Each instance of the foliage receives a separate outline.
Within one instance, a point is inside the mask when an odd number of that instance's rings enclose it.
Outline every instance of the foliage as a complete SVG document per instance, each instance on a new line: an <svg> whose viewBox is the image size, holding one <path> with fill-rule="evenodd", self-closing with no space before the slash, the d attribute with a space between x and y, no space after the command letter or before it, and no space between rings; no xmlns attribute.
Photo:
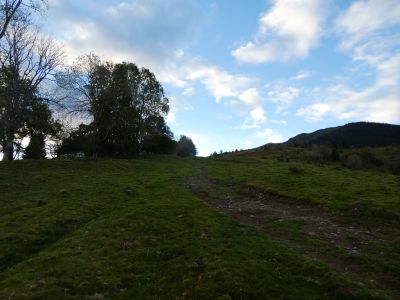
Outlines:
<svg viewBox="0 0 400 300"><path fill-rule="evenodd" d="M23 127L20 128L19 135L24 136L38 134L46 135L50 136L57 137L61 130L62 126L59 121L54 119L47 100L36 95L32 95L31 97L27 98L27 102L23 114Z"/></svg>
<svg viewBox="0 0 400 300"><path fill-rule="evenodd" d="M90 125L81 124L78 129L70 133L67 137L63 139L61 144L57 150L57 156L60 156L69 154L73 154L77 153L82 152L87 156L94 156L96 147L95 141L94 128Z"/></svg>
<svg viewBox="0 0 400 300"><path fill-rule="evenodd" d="M177 143L176 148L176 154L179 156L185 157L190 156L194 156L197 154L197 150L193 142L189 137L182 135Z"/></svg>
<svg viewBox="0 0 400 300"><path fill-rule="evenodd" d="M326 145L315 145L306 148L300 147L279 147L274 149L269 147L235 153L225 153L229 156L240 156L268 158L273 158L280 162L284 162L295 161L311 163L317 165L329 165L339 167L343 167L351 169L372 170L388 173L399 174L400 158L400 147L375 147L353 148L346 148L330 147Z"/></svg>
<svg viewBox="0 0 400 300"><path fill-rule="evenodd" d="M29 83L17 78L19 88L21 89L19 96L22 98L15 102L10 95L15 87L16 82L7 68L0 69L0 80L1 84L0 91L0 142L5 150L7 141L19 147L22 139L29 136L35 140L33 147L39 147L38 142L42 137L51 136L57 136L61 129L61 124L57 121L53 119L52 114L47 99L38 96L37 90L29 88ZM37 148L35 151L41 152ZM30 147L29 151L34 150Z"/></svg>
<svg viewBox="0 0 400 300"><path fill-rule="evenodd" d="M357 170L362 168L362 161L360 157L356 154L351 154L349 155L344 157L342 161L342 164L348 168L353 170Z"/></svg>
<svg viewBox="0 0 400 300"><path fill-rule="evenodd" d="M68 72L60 73L57 77L60 87L75 97L75 104L76 110L87 113L93 120L90 125L93 129L95 144L94 151L96 155L105 156L123 157L137 155L141 150L141 146L147 135L168 135L170 131L165 122L164 118L169 111L168 100L164 94L164 90L153 74L147 69L139 69L134 63L126 63L114 64L110 62L102 62L95 55L88 55L80 58L73 68Z"/></svg>
<svg viewBox="0 0 400 300"><path fill-rule="evenodd" d="M33 134L30 136L30 140L29 144L25 150L24 157L24 158L29 159L44 159L46 156L45 142L45 138L43 134Z"/></svg>
<svg viewBox="0 0 400 300"><path fill-rule="evenodd" d="M26 114L32 107L36 108L43 103L33 103L36 101L48 100L40 96L40 87L43 81L49 77L51 72L60 65L63 55L62 49L54 44L52 40L46 37L41 36L39 31L33 21L33 17L29 12L29 6L37 4L42 1L7 1L0 8L0 15L6 18L1 20L3 26L0 30L4 32L4 36L0 36L0 143L2 147L4 160L14 160L14 149L20 147L20 142L24 136L22 130L26 125ZM7 12L15 3L16 5L13 14L16 17L11 17L7 22ZM37 109L34 111L43 111L43 109ZM17 13L18 10L21 14Z"/></svg>
<svg viewBox="0 0 400 300"><path fill-rule="evenodd" d="M142 151L146 153L161 154L173 154L175 150L176 146L177 143L169 136L165 134L151 134L153 135L148 135L144 137L142 144Z"/></svg>

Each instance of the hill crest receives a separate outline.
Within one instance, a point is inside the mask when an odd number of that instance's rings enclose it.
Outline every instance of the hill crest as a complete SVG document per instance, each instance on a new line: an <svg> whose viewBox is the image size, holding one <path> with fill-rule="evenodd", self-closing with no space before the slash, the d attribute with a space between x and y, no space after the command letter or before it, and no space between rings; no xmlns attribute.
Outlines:
<svg viewBox="0 0 400 300"><path fill-rule="evenodd" d="M277 144L267 144L266 147L281 146L295 146L306 147L314 144L319 145L327 144L339 147L372 147L395 146L400 146L400 125L368 122L355 122L340 126L322 129L309 133L302 133L291 138L285 142Z"/></svg>

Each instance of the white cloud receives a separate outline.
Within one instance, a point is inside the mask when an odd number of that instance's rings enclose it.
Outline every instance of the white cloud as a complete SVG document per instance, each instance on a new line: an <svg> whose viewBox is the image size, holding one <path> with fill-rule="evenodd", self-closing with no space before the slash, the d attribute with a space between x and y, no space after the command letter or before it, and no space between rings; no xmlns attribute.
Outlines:
<svg viewBox="0 0 400 300"><path fill-rule="evenodd" d="M228 98L237 97L255 81L255 80L249 77L241 75L235 75L227 72L215 66L199 63L201 62L193 61L186 65L186 72L185 79L193 81L199 81L203 83L209 93L214 96L217 102L221 101L224 98Z"/></svg>
<svg viewBox="0 0 400 300"><path fill-rule="evenodd" d="M146 0L129 0L125 1L107 0L81 0L58 1L52 0L50 3L49 20L47 28L51 32L65 44L66 51L73 59L80 55L93 51L102 56L115 61L129 60L133 61L139 65L148 67L155 71L172 61L179 60L185 55L184 49L192 44L197 38L206 18L206 13L209 8L200 6L196 0L172 0L168 1Z"/></svg>
<svg viewBox="0 0 400 300"><path fill-rule="evenodd" d="M306 56L309 52L311 48L316 46L323 32L322 26L325 16L325 9L321 0L274 0L272 8L268 11L262 14L259 21L259 29L254 41L248 43L231 52L237 60L249 63L263 63L271 61L280 60L285 61L294 58L301 58Z"/></svg>
<svg viewBox="0 0 400 300"><path fill-rule="evenodd" d="M341 50L350 52L354 61L364 63L369 67L378 68L384 61L388 61L391 57L399 55L398 48L400 45L399 29L400 21L400 6L397 0L368 0L366 1L356 1L344 12L335 20L335 30L341 39L340 48ZM397 65L393 60L392 66Z"/></svg>
<svg viewBox="0 0 400 300"><path fill-rule="evenodd" d="M169 96L169 107L170 109L168 114L166 117L166 122L170 124L175 123L176 119L176 115L179 109L179 104L176 97L171 96L170 98Z"/></svg>
<svg viewBox="0 0 400 300"><path fill-rule="evenodd" d="M271 85L267 85L268 93L267 91L268 99L271 101L277 103L282 107L285 107L289 105L300 95L301 91L301 89L297 87L288 85L287 84L281 81Z"/></svg>
<svg viewBox="0 0 400 300"><path fill-rule="evenodd" d="M189 84L183 79L183 78L178 75L178 71L174 73L167 71L168 68L164 68L163 70L159 70L158 74L157 75L158 79L162 81L163 83L167 83L175 87L184 88ZM175 70L173 69L178 67L174 66L170 69Z"/></svg>
<svg viewBox="0 0 400 300"><path fill-rule="evenodd" d="M171 124L175 123L176 119L176 113L175 111L171 109L166 117L166 119L165 117L167 123Z"/></svg>
<svg viewBox="0 0 400 300"><path fill-rule="evenodd" d="M216 143L212 143L212 140L204 135L196 132L192 132L188 131L190 132L184 132L180 133L182 134L192 139L192 140L195 145L198 152L198 156L208 156L215 151L215 147Z"/></svg>
<svg viewBox="0 0 400 300"><path fill-rule="evenodd" d="M377 86L382 87L391 87L389 86L397 87L398 95L400 98L400 86L399 88L400 80L400 52L395 55L383 61L376 66L378 75Z"/></svg>
<svg viewBox="0 0 400 300"><path fill-rule="evenodd" d="M305 118L309 121L317 121L327 117L333 117L339 119L347 119L383 122L398 122L400 118L400 54L399 50L400 42L398 32L400 21L400 7L397 0L370 0L355 2L335 20L335 29L341 39L340 49L349 52L357 66L355 70L355 76L361 76L367 72L371 73L375 78L371 84L366 84L362 87L355 88L348 84L339 84L326 87L318 90L325 91L316 96L323 101L318 101L297 110L297 115Z"/></svg>
<svg viewBox="0 0 400 300"><path fill-rule="evenodd" d="M309 121L320 121L322 117L323 117L329 112L332 110L332 106L330 104L324 103L317 103L309 105L307 107L299 109L296 114L298 116L304 117Z"/></svg>
<svg viewBox="0 0 400 300"><path fill-rule="evenodd" d="M170 109L168 114L166 118L167 123L172 124L176 122L177 116L179 112L185 111L189 111L194 110L193 106L187 103L186 99L183 97L176 97L172 96L170 97L169 98L169 107Z"/></svg>
<svg viewBox="0 0 400 300"><path fill-rule="evenodd" d="M246 109L250 110L259 105L258 94L249 95L256 83L257 79L244 75L232 73L217 66L206 62L199 58L192 58L185 50L195 41L202 26L206 21L207 12L213 10L212 6L200 5L197 0L171 0L167 1L149 0L129 0L125 1L109 0L62 1L52 0L49 16L50 21L48 28L65 44L66 52L71 56L71 61L78 56L93 51L104 59L116 61L132 61L151 70L156 74L158 80L165 84L182 89L177 100L171 98L170 111L166 119L170 123L176 122L180 111L194 109L191 105L183 102L182 96L189 96L193 94L199 83L203 85L208 93L218 101L239 99L240 95L249 101L255 102ZM247 89L249 94L244 93Z"/></svg>
<svg viewBox="0 0 400 300"><path fill-rule="evenodd" d="M260 105L263 101L264 100L260 95L258 89L254 88L250 88L241 93L238 98L245 104L249 106L253 106Z"/></svg>
<svg viewBox="0 0 400 300"><path fill-rule="evenodd" d="M241 128L244 129L250 129L259 128L261 124L265 122L267 118L265 112L265 111L261 106L257 106L259 107L256 107L250 111L250 117L246 119Z"/></svg>
<svg viewBox="0 0 400 300"><path fill-rule="evenodd" d="M195 90L193 87L188 87L190 88L186 88L183 92L182 94L188 96L193 95Z"/></svg>
<svg viewBox="0 0 400 300"><path fill-rule="evenodd" d="M400 91L397 85L381 87L378 80L374 85L357 91L343 85L339 85L328 87L325 92L320 94L319 97L327 101L313 103L297 110L296 115L302 117L311 122L319 121L324 118L331 117L343 120L348 119L381 122L396 122L400 120Z"/></svg>
<svg viewBox="0 0 400 300"><path fill-rule="evenodd" d="M258 123L266 120L265 112L263 108L262 107L258 107L254 109L253 109L250 114L253 121Z"/></svg>
<svg viewBox="0 0 400 300"><path fill-rule="evenodd" d="M268 128L262 131L256 132L254 135L255 137L263 140L267 143L280 143L284 141L282 136L278 133L272 129Z"/></svg>
<svg viewBox="0 0 400 300"><path fill-rule="evenodd" d="M302 80L309 78L311 76L311 72L307 70L300 70L296 76L295 75L294 79L299 81Z"/></svg>
<svg viewBox="0 0 400 300"><path fill-rule="evenodd" d="M392 26L400 23L400 6L398 0L369 0L365 1L356 1L343 13L337 18L335 23L337 31L346 36L341 45L342 48L347 49L352 47L361 40L374 32L383 28Z"/></svg>

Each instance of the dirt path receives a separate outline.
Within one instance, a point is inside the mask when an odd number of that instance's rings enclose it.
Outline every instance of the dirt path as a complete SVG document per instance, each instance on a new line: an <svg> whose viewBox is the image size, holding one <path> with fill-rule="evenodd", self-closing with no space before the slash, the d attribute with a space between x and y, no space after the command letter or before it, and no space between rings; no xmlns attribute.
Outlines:
<svg viewBox="0 0 400 300"><path fill-rule="evenodd" d="M199 165L197 169L197 176L189 178L187 185L193 194L215 208L233 217L243 224L254 225L261 229L271 238L278 241L295 250L307 258L320 261L328 265L337 272L351 278L355 281L372 288L385 290L396 299L400 299L399 276L395 270L390 270L386 267L398 258L398 254L372 251L369 245L390 245L399 233L399 228L365 228L358 225L348 223L335 214L320 206L270 193L253 187L228 185L207 178L204 165Z"/></svg>

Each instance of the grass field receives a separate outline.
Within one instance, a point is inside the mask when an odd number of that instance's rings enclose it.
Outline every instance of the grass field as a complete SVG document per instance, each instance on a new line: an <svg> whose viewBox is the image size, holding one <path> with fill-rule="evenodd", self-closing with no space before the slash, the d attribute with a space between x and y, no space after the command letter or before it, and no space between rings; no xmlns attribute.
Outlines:
<svg viewBox="0 0 400 300"><path fill-rule="evenodd" d="M398 176L371 171L354 171L296 163L279 162L273 159L237 157L212 160L199 158L181 159L173 157L151 156L135 160L77 160L19 161L0 164L0 299L353 299L391 299L399 295L396 286L399 281L399 242L396 238L400 208L398 196L400 192ZM269 195L280 195L276 203L290 210L292 199L296 206L312 205L338 218L340 226L366 226L374 234L377 230L391 241L371 240L359 254L349 254L344 247L331 245L319 237L318 230L312 238L302 239L302 229L308 224L295 219L264 218L261 222L245 221L258 212L265 212L268 206L240 206L240 216L219 205L227 196L241 205L244 198L253 201L255 191L268 200ZM341 272L330 264L331 257L345 262L349 259L359 261L361 277L355 272ZM377 275L376 281L365 275L370 273ZM322 257L317 253L328 253L329 259Z"/></svg>

